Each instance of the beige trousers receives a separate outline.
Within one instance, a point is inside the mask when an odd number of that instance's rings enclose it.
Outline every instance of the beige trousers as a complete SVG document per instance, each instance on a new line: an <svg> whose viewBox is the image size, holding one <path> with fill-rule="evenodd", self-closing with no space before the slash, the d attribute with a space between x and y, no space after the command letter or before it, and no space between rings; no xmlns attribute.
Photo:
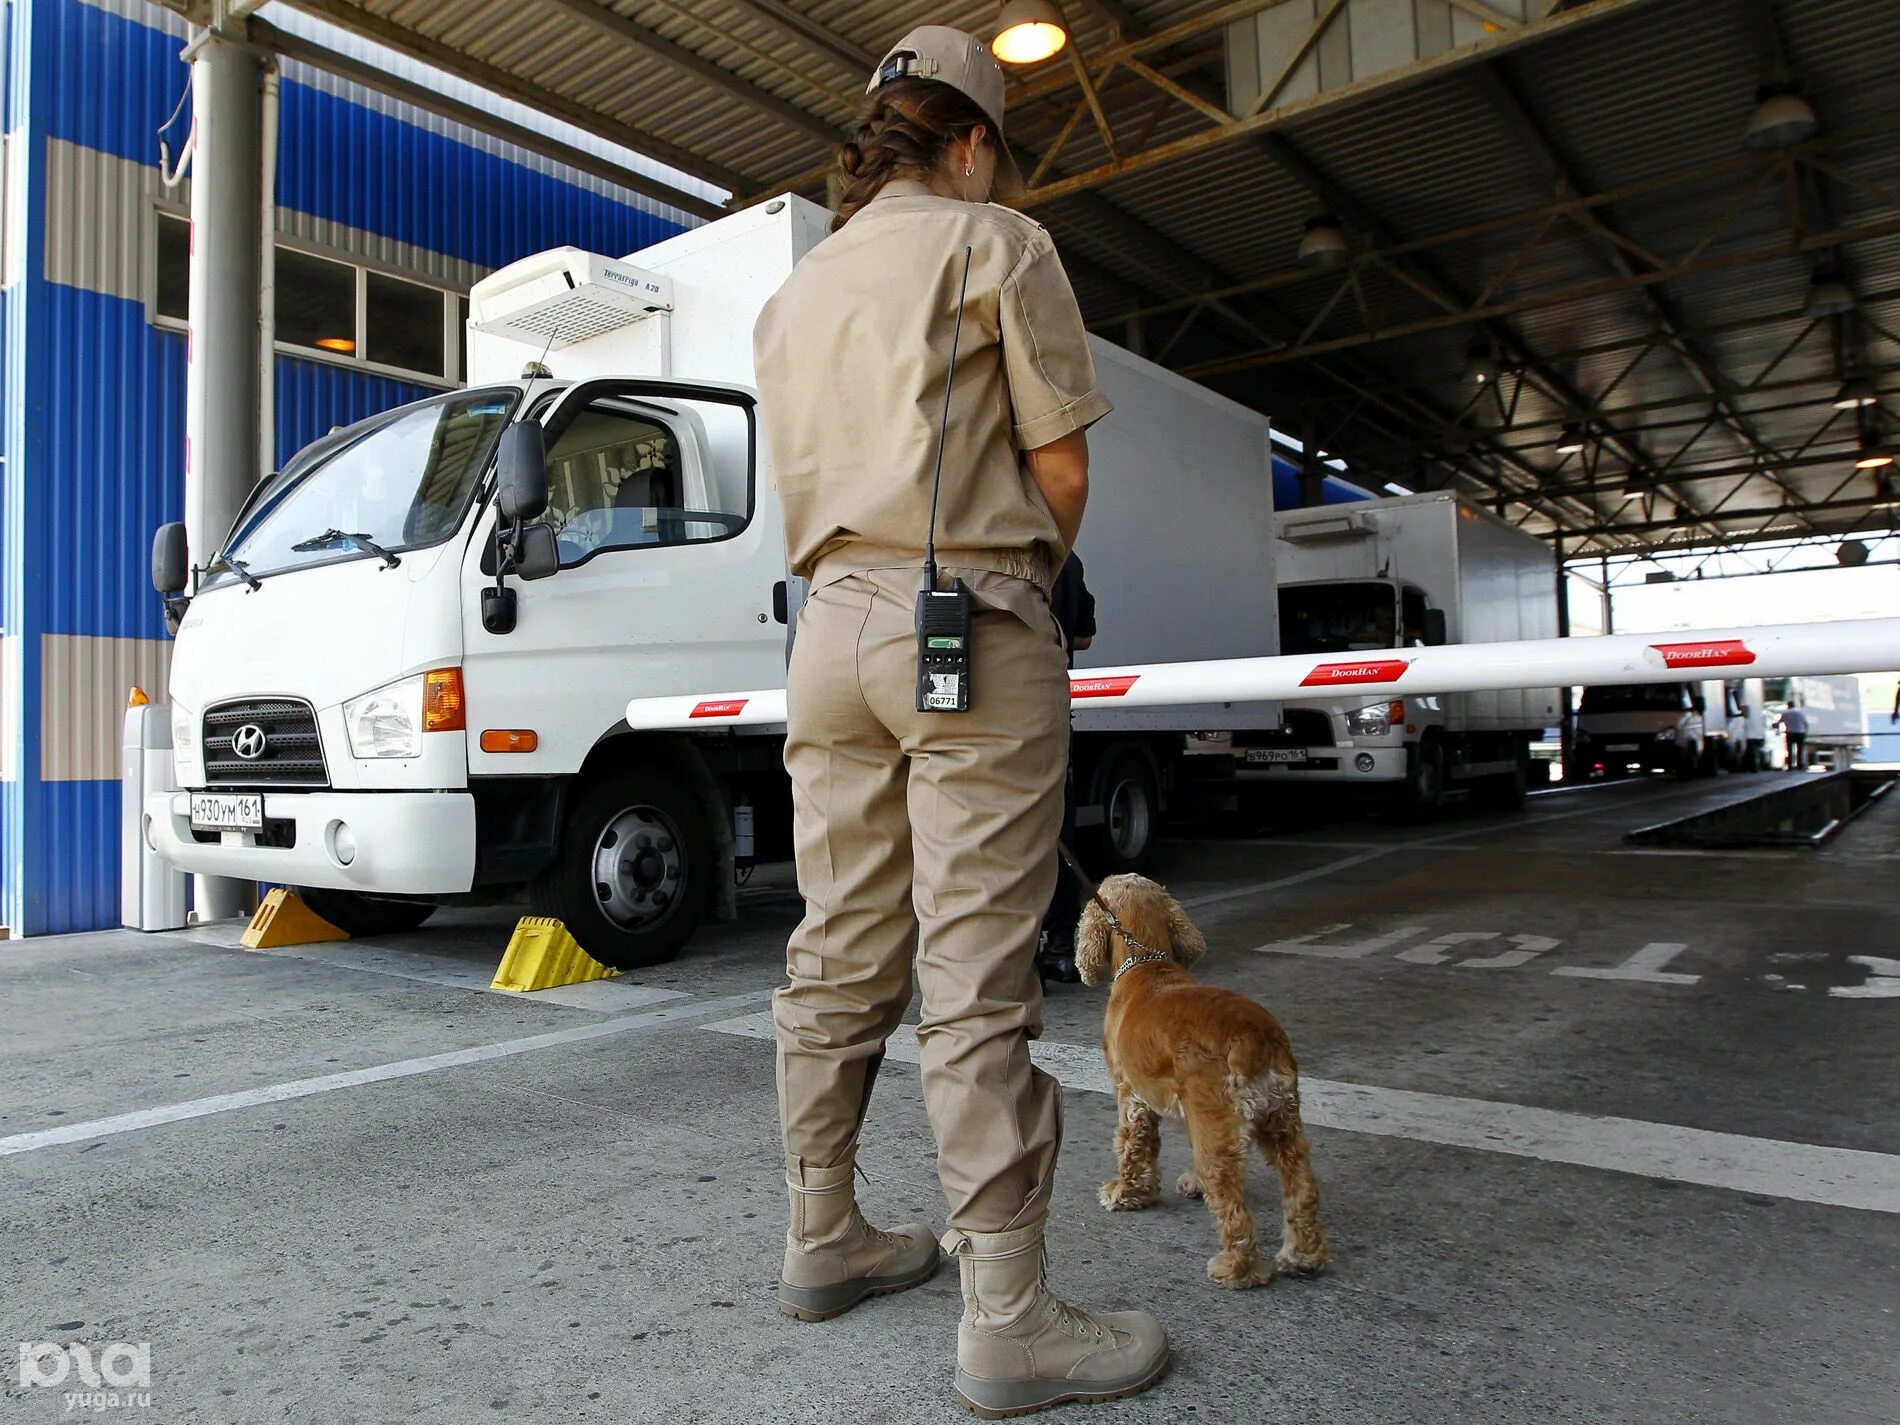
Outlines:
<svg viewBox="0 0 1900 1425"><path fill-rule="evenodd" d="M1035 586L997 574L957 570L979 596L973 623L972 708L963 714L915 712L914 602L922 578L916 568L857 573L816 589L802 611L788 680L789 724L785 761L793 783L796 868L807 914L787 945L788 984L774 996L781 1120L788 1166L832 1166L852 1152L884 1047L911 998L913 954L922 990L920 1067L952 1227L990 1233L1028 1224L1043 1217L1060 1139L1060 1087L1029 1062L1028 1041L1040 1028L1041 995L1032 957L1054 882L1069 732L1066 664L1056 623Z"/></svg>

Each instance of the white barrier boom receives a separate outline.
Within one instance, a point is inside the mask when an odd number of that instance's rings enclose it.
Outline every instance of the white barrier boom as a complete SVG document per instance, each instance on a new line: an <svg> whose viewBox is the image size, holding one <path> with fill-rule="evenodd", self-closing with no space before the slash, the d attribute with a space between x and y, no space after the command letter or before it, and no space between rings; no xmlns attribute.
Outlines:
<svg viewBox="0 0 1900 1425"><path fill-rule="evenodd" d="M1506 642L1374 651L1353 657L1305 655L1155 664L1079 671L1071 675L1072 703L1137 707L1288 700L1344 691L1376 698L1536 687L1694 681L1706 677L1768 677L1862 673L1900 668L1900 617L1722 630ZM781 688L725 694L634 699L627 707L628 725L637 730L701 730L718 727L783 725L786 693Z"/></svg>

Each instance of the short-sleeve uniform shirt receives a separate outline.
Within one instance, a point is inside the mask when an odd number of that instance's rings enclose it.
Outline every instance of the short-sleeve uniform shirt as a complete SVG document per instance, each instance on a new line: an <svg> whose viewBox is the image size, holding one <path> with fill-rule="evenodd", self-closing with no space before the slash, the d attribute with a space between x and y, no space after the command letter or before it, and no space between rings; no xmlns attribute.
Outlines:
<svg viewBox="0 0 1900 1425"><path fill-rule="evenodd" d="M969 274L945 444L936 540L940 564L1027 578L1047 592L1066 554L1054 520L1020 454L1084 428L1107 413L1074 295L1046 230L1008 207L945 199L920 183L898 180L806 256L763 310L754 331L755 366L767 439L793 573L823 583L857 570L920 563L930 514L932 477L966 246L970 251Z"/></svg>

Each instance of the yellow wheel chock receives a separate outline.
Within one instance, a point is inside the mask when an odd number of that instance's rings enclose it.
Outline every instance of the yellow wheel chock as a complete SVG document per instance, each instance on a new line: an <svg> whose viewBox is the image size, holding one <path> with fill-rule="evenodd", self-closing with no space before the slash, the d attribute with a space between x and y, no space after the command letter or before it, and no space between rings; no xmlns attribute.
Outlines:
<svg viewBox="0 0 1900 1425"><path fill-rule="evenodd" d="M278 887L267 894L242 937L241 943L249 949L271 949L312 943L350 940L350 935L315 913L294 892Z"/></svg>
<svg viewBox="0 0 1900 1425"><path fill-rule="evenodd" d="M497 990L525 993L617 976L621 973L594 960L579 945L558 918L529 916L520 918L490 988Z"/></svg>

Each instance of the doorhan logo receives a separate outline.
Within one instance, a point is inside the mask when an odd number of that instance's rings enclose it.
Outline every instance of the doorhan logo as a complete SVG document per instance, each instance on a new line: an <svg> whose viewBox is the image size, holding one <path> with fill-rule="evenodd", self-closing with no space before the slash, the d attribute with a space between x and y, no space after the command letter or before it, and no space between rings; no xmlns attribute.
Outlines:
<svg viewBox="0 0 1900 1425"><path fill-rule="evenodd" d="M22 1388L65 1389L62 1399L66 1412L149 1406L151 1402L151 1343L112 1342L95 1349L86 1343L20 1342L18 1346L18 1378Z"/></svg>

